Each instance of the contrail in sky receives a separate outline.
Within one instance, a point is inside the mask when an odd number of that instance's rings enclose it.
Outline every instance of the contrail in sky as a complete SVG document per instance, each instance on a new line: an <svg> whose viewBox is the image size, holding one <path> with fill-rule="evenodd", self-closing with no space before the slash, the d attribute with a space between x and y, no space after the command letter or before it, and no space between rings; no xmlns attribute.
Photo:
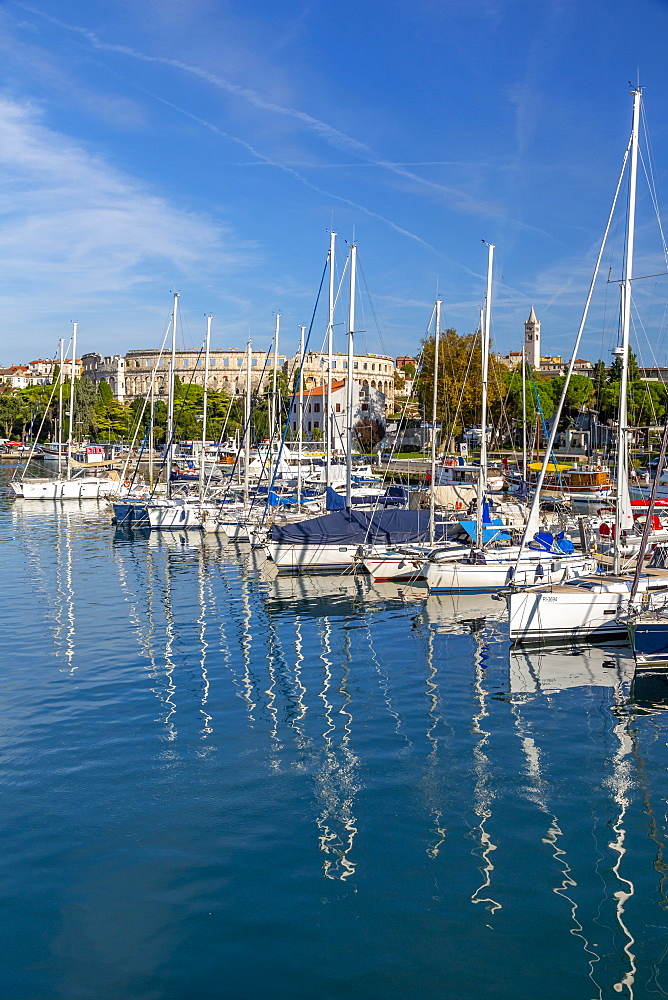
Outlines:
<svg viewBox="0 0 668 1000"><path fill-rule="evenodd" d="M23 3L16 3L20 7L45 19L64 29L81 34L96 48L125 55L142 61L170 66L196 75L215 85L244 98L256 107L290 116L306 124L333 144L344 147L368 158L374 156L373 151L367 146L305 113L268 102L255 92L232 83L211 73L170 58L146 55L123 45L101 42L94 33L82 27L65 23L38 9ZM269 166L282 171L321 196L333 199L385 224L396 232L418 243L441 258L474 277L482 280L482 276L459 261L453 259L421 237L371 209L344 196L322 189L303 176L291 165L274 160L258 150L245 140L229 133L214 124L154 93L135 85L143 93L196 122L206 129L243 147L256 159L256 163ZM383 166L406 175L399 165L375 161L358 166ZM417 175L411 175L414 179L422 181ZM440 189L442 186L424 182Z"/></svg>
<svg viewBox="0 0 668 1000"><path fill-rule="evenodd" d="M81 34L96 49L116 53L141 61L169 66L198 77L216 87L244 100L252 106L265 111L293 119L301 124L336 148L354 153L361 158L398 176L459 202L461 206L471 211L490 215L490 210L477 202L464 192L426 179L414 173L398 163L380 158L376 152L364 143L303 111L268 101L255 91L232 82L216 74L173 58L145 54L125 45L104 42L93 32L86 28L64 22L41 10L17 1L18 6L66 30Z"/></svg>
<svg viewBox="0 0 668 1000"><path fill-rule="evenodd" d="M477 277L482 277L456 261L452 261L444 253L417 235L409 231L383 216L354 201L342 196L320 188L301 175L291 166L275 161L256 149L245 140L228 133L214 124L180 107L160 96L144 90L144 93L194 121L211 131L233 142L240 144L245 148L262 163L280 170L288 174L315 192L325 197L335 199L363 213L384 223L397 232L419 243L431 251Z"/></svg>

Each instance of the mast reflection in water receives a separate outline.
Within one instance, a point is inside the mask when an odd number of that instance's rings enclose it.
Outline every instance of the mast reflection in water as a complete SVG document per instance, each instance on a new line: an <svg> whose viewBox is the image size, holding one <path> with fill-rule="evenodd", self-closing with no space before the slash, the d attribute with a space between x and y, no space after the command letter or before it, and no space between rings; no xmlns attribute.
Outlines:
<svg viewBox="0 0 668 1000"><path fill-rule="evenodd" d="M486 597L429 598L419 584L373 586L356 576L276 578L255 552L212 535L111 531L104 505L64 504L51 508L1 501L0 528L9 570L2 576L3 680L2 939L6 950L3 996L148 997L278 996L287 998L524 997L652 997L666 993L666 784L668 725L665 678L636 678L629 650L578 648L532 654L508 648L503 604Z"/></svg>

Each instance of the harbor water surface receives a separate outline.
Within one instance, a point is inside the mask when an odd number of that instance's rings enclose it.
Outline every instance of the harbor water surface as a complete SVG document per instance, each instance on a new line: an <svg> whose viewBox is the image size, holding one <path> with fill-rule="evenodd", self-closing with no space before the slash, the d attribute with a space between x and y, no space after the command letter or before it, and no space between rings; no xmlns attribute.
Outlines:
<svg viewBox="0 0 668 1000"><path fill-rule="evenodd" d="M536 998L659 997L668 994L668 929L666 868L668 731L661 681L633 687L633 660L625 647L528 654L509 649L504 603L487 598L428 598L418 585L371 586L352 577L277 578L253 550L194 533L135 533L113 529L105 504L11 501L5 488L0 499L2 663L1 996L10 1000L204 1000L221 997L284 1000L433 1000L437 998Z"/></svg>

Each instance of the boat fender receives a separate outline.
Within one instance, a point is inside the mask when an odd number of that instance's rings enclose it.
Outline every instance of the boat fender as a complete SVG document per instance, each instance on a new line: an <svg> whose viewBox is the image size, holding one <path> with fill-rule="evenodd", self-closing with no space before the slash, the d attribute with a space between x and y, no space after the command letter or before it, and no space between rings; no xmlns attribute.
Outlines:
<svg viewBox="0 0 668 1000"><path fill-rule="evenodd" d="M464 506L463 502L459 501L457 501L455 505L456 510L462 510Z"/></svg>
<svg viewBox="0 0 668 1000"><path fill-rule="evenodd" d="M601 472L602 471L602 467L600 464L596 466L596 470L597 472Z"/></svg>
<svg viewBox="0 0 668 1000"><path fill-rule="evenodd" d="M131 485L131 480L126 479L123 484L124 488L129 488Z"/></svg>

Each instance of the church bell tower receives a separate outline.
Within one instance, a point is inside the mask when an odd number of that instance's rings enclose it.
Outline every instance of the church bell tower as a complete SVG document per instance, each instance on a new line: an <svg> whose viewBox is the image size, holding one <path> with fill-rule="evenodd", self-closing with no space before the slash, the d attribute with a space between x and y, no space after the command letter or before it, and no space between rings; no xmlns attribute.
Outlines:
<svg viewBox="0 0 668 1000"><path fill-rule="evenodd" d="M541 351L540 340L540 329L541 325L536 316L533 305L528 319L525 323L525 338L524 347L526 360L534 370L540 368Z"/></svg>

